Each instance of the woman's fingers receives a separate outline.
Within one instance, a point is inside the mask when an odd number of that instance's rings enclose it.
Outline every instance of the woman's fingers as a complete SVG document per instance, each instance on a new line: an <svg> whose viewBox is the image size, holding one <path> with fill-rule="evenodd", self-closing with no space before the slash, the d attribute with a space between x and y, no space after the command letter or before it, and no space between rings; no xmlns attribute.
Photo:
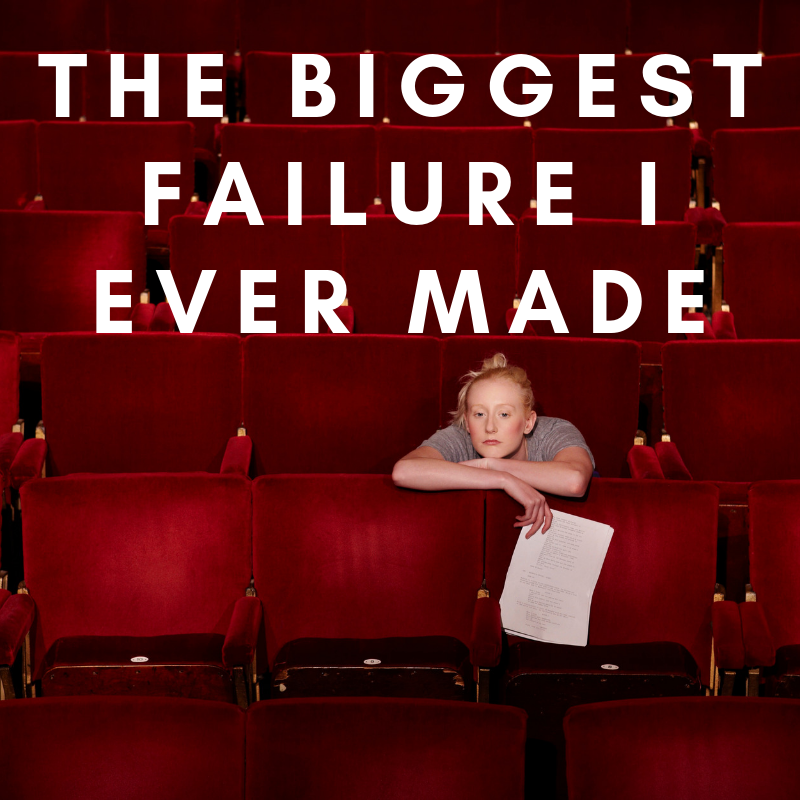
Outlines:
<svg viewBox="0 0 800 800"><path fill-rule="evenodd" d="M553 517L552 512L549 507L549 506L546 502L544 505L544 514L545 522L544 527L542 532L546 533L552 525Z"/></svg>

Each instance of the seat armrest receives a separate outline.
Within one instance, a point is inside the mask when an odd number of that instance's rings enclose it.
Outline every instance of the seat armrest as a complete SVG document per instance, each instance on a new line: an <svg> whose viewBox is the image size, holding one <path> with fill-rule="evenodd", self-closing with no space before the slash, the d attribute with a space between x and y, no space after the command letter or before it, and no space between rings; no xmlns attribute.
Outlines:
<svg viewBox="0 0 800 800"><path fill-rule="evenodd" d="M28 481L41 476L47 452L47 445L46 440L38 438L26 440L19 449L11 465L10 471L12 487L18 490Z"/></svg>
<svg viewBox="0 0 800 800"><path fill-rule="evenodd" d="M696 225L696 244L701 245L711 245L718 246L722 244L722 235L726 222L719 209L712 207L704 208L690 208L685 212L684 221Z"/></svg>
<svg viewBox="0 0 800 800"><path fill-rule="evenodd" d="M702 312L688 312L683 315L683 321L700 321L704 324L702 332L685 334L688 340L705 340L714 339L715 335L713 330L705 316Z"/></svg>
<svg viewBox="0 0 800 800"><path fill-rule="evenodd" d="M627 457L627 462L631 473L631 477L635 479L666 479L658 458L653 448L646 445L634 445L630 450Z"/></svg>
<svg viewBox="0 0 800 800"><path fill-rule="evenodd" d="M735 328L733 312L728 311L718 311L713 313L711 326L713 330L715 338L723 340L728 339L739 339Z"/></svg>
<svg viewBox="0 0 800 800"><path fill-rule="evenodd" d="M21 646L32 625L35 614L35 604L30 595L26 594L9 595L0 607L0 665L8 666L12 665Z"/></svg>
<svg viewBox="0 0 800 800"><path fill-rule="evenodd" d="M334 311L346 328L349 333L353 333L354 329L354 308L350 305L340 305L334 309ZM326 332L331 332L329 327L325 322L325 328Z"/></svg>
<svg viewBox="0 0 800 800"><path fill-rule="evenodd" d="M231 437L228 441L220 469L220 474L239 474L247 476L249 471L252 453L252 439L247 435Z"/></svg>
<svg viewBox="0 0 800 800"><path fill-rule="evenodd" d="M149 328L149 332L172 332L176 330L176 325L174 316L168 303L162 302L157 305L151 322Z"/></svg>
<svg viewBox="0 0 800 800"><path fill-rule="evenodd" d="M133 332L139 332L148 331L155 312L156 306L151 303L137 303L130 316Z"/></svg>
<svg viewBox="0 0 800 800"><path fill-rule="evenodd" d="M262 617L262 606L259 598L247 596L239 598L235 605L232 617L225 639L222 650L223 665L227 668L246 665L251 662L255 653Z"/></svg>
<svg viewBox="0 0 800 800"><path fill-rule="evenodd" d="M685 465L681 457L677 447L673 442L662 442L655 442L654 449L660 463L665 478L669 480L693 480L692 476Z"/></svg>
<svg viewBox="0 0 800 800"><path fill-rule="evenodd" d="M740 603L739 608L743 639L745 665L749 667L766 667L775 665L776 649L761 604L756 601Z"/></svg>
<svg viewBox="0 0 800 800"><path fill-rule="evenodd" d="M719 601L712 604L712 624L714 644L714 654L717 667L724 670L732 670L741 669L745 663L742 627L738 605L732 601Z"/></svg>
<svg viewBox="0 0 800 800"><path fill-rule="evenodd" d="M19 450L23 443L23 433L15 432L0 434L0 493L10 489L11 483L11 466ZM5 498L10 501L10 497Z"/></svg>
<svg viewBox="0 0 800 800"><path fill-rule="evenodd" d="M497 598L487 597L479 597L476 601L474 609L472 631L470 645L470 657L473 667L489 668L499 664L502 650L502 627L500 606Z"/></svg>

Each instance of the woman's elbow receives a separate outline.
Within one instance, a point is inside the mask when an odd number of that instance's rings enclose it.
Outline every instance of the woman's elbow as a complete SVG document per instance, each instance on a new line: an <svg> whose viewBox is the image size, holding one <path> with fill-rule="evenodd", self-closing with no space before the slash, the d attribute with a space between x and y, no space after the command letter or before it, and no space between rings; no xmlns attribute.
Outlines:
<svg viewBox="0 0 800 800"><path fill-rule="evenodd" d="M591 474L581 469L575 469L570 477L569 490L569 496L576 497L583 497L588 489L591 478Z"/></svg>
<svg viewBox="0 0 800 800"><path fill-rule="evenodd" d="M391 476L394 484L399 487L408 488L407 484L408 476L408 460L401 459L394 465Z"/></svg>

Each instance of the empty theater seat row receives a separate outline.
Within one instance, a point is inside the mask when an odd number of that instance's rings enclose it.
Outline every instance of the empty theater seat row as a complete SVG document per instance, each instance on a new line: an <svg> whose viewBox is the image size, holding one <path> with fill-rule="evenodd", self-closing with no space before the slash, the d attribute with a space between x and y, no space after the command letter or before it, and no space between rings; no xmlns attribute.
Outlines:
<svg viewBox="0 0 800 800"><path fill-rule="evenodd" d="M553 4L515 0L474 0L465 5L454 0L433 4L410 0L349 0L334 7L318 0L287 3L252 0L210 0L199 10L188 0L172 3L168 13L154 0L140 3L135 12L122 0L72 0L60 4L52 1L35 11L23 5L5 11L0 41L0 50L109 50L137 52L225 52L228 56L257 49L282 52L357 52L362 50L434 53L533 53L624 52L627 46L635 52L672 52L688 60L720 53L766 52L770 54L799 52L797 10L791 0L745 0L733 8L722 0L679 0L606 0L602 3L576 0Z"/></svg>

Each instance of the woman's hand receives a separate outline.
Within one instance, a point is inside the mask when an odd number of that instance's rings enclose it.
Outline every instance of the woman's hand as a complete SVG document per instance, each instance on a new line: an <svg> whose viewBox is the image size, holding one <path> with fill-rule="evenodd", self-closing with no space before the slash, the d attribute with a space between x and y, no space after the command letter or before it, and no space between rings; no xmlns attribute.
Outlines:
<svg viewBox="0 0 800 800"><path fill-rule="evenodd" d="M552 522L552 513L543 495L528 484L511 474L507 474L507 479L504 485L504 491L512 498L523 506L523 513L515 518L519 521L513 527L523 527L531 523L532 527L525 537L529 538L540 529L543 522L542 534L548 530Z"/></svg>

